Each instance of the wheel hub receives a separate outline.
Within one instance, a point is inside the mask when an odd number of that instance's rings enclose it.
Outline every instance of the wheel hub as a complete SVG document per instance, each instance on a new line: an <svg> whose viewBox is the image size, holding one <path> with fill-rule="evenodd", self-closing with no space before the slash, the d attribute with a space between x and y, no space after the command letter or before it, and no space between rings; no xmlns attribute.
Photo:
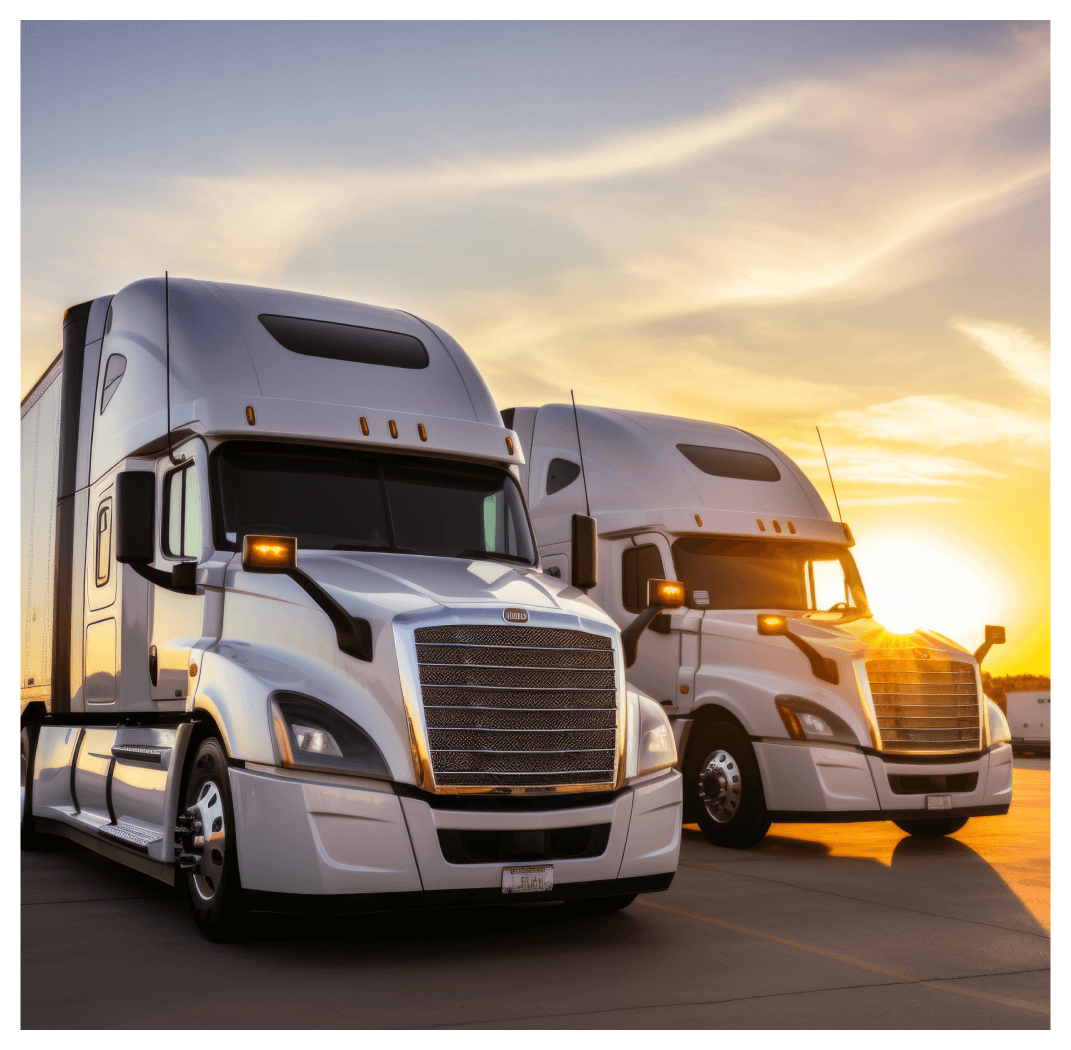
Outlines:
<svg viewBox="0 0 1071 1050"><path fill-rule="evenodd" d="M712 820L719 823L728 823L738 812L742 794L742 787L739 764L733 756L723 749L719 749L709 756L700 773L698 784L698 793L706 811Z"/></svg>
<svg viewBox="0 0 1071 1050"><path fill-rule="evenodd" d="M222 797L218 785L210 779L202 787L198 798L191 808L198 813L203 832L193 838L193 846L200 850L200 863L191 874L194 887L201 898L206 901L210 901L221 887L226 851L226 830Z"/></svg>

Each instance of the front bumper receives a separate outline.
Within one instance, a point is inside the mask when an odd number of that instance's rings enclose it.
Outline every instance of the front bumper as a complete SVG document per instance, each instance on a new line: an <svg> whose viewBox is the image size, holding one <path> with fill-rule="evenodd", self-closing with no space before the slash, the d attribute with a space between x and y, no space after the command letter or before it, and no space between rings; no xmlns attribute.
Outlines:
<svg viewBox="0 0 1071 1050"><path fill-rule="evenodd" d="M389 783L359 778L305 774L262 767L230 769L241 881L254 906L325 910L325 903L312 898L333 897L339 903L362 904L382 909L456 903L510 903L523 898L500 893L503 866L533 863L553 863L555 891L532 899L548 900L611 895L666 888L676 869L681 840L682 778L674 769L628 788L601 805L551 810L487 811L434 808L424 799L397 795ZM599 856L471 863L447 862L438 831L527 832L609 823L607 844Z"/></svg>
<svg viewBox="0 0 1071 1050"><path fill-rule="evenodd" d="M996 815L1007 812L1012 792L1012 750L1007 744L964 760L891 758L847 748L837 748L758 740L754 745L763 780L767 807L774 822L857 821L957 816ZM951 794L952 810L931 811L925 807L928 794ZM906 793L894 792L894 782L901 784L914 779L918 788ZM941 780L922 787L919 782L940 776L955 787L943 786ZM964 791L955 778L972 778L973 786Z"/></svg>

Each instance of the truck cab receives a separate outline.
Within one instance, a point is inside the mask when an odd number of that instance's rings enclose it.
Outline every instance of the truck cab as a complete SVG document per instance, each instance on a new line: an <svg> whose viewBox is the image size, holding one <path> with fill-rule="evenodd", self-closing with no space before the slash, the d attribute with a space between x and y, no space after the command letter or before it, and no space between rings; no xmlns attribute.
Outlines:
<svg viewBox="0 0 1071 1050"><path fill-rule="evenodd" d="M502 417L519 435L527 458L521 473L544 565L568 579L571 571L570 517L588 511L598 522L599 583L587 592L628 635L639 613L649 625L639 636L628 680L660 702L672 721L684 779L684 815L715 844L743 849L760 842L772 822L892 820L914 835L946 834L962 826L970 816L1005 813L1011 798L1011 755L1007 725L998 707L982 694L977 658L961 646L930 630L894 636L874 620L852 553L851 530L832 518L812 483L789 457L759 437L728 426L637 412L553 404L505 410ZM683 584L683 602L652 617L646 613L655 581L669 579Z"/></svg>
<svg viewBox="0 0 1071 1050"><path fill-rule="evenodd" d="M167 278L144 280L66 312L63 354L23 404L24 546L24 614L41 605L47 630L26 633L23 667L24 844L48 833L64 835L168 882L185 884L195 921L209 937L229 936L248 909L325 911L524 901L566 901L609 910L671 883L679 851L681 780L667 720L658 704L626 687L620 633L613 619L580 590L543 570L519 482L523 454L471 360L446 331L402 311L283 291Z"/></svg>

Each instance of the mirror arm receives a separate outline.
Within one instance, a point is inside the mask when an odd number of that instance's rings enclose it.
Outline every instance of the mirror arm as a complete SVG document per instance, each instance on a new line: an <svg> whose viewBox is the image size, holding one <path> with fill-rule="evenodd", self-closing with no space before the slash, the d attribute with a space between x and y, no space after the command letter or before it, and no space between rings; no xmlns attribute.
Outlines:
<svg viewBox="0 0 1071 1050"><path fill-rule="evenodd" d="M986 640L974 653L973 655L979 667L994 643Z"/></svg>
<svg viewBox="0 0 1071 1050"><path fill-rule="evenodd" d="M127 565L136 573L150 583L176 593L196 595L196 586L187 586L175 584L172 573L154 568L146 563L134 561L128 561L120 563Z"/></svg>
<svg viewBox="0 0 1071 1050"><path fill-rule="evenodd" d="M621 637L624 653L626 668L631 667L635 662L637 658L638 643L643 633L658 616L665 611L663 607L657 604L653 604L637 615L635 619L621 631Z"/></svg>
<svg viewBox="0 0 1071 1050"><path fill-rule="evenodd" d="M371 662L373 655L371 624L366 619L353 617L314 580L297 567L280 571L295 581L317 604L329 617L335 629L338 647L342 651L360 660Z"/></svg>
<svg viewBox="0 0 1071 1050"><path fill-rule="evenodd" d="M835 661L823 656L801 637L786 629L783 635L799 649L807 658L810 664L812 672L816 678L834 685L840 684L839 670Z"/></svg>

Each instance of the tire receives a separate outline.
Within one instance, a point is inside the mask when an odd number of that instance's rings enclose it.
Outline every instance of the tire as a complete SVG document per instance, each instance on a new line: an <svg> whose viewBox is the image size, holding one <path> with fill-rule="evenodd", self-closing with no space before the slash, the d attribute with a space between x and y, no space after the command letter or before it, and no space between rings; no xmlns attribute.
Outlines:
<svg viewBox="0 0 1071 1050"><path fill-rule="evenodd" d="M771 824L768 814L758 765L751 743L741 729L733 723L723 722L708 727L689 743L685 766L685 784L686 806L695 817L703 834L712 845L735 849L746 849L755 846L764 838Z"/></svg>
<svg viewBox="0 0 1071 1050"><path fill-rule="evenodd" d="M633 893L604 897L579 899L567 902L566 907L570 914L581 916L592 916L610 914L628 907L636 898L637 894Z"/></svg>
<svg viewBox="0 0 1071 1050"><path fill-rule="evenodd" d="M950 818L907 820L898 820L893 822L897 827L911 835L922 837L939 837L951 834L963 828L967 823L969 818Z"/></svg>
<svg viewBox="0 0 1071 1050"><path fill-rule="evenodd" d="M205 938L214 941L232 940L243 931L247 910L239 876L235 827L225 751L217 737L207 737L198 746L189 770L185 800L186 808L199 806L204 824L205 842L202 848L202 864L196 872L181 872L194 923Z"/></svg>

